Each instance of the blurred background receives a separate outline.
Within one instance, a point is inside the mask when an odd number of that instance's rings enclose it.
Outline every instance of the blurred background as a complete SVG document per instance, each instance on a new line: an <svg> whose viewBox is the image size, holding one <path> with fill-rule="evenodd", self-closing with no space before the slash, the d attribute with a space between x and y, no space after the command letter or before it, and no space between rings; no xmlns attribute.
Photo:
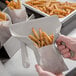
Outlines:
<svg viewBox="0 0 76 76"><path fill-rule="evenodd" d="M6 0L0 0L0 10L3 10L6 6L5 2ZM12 0L7 0L9 1L10 1Z"/></svg>
<svg viewBox="0 0 76 76"><path fill-rule="evenodd" d="M5 2L6 0L0 0L0 10L2 10L6 7L6 3ZM76 2L76 0L57 0L60 1L64 2L65 1ZM21 0L23 2L26 0ZM9 0L7 1L12 1L10 0Z"/></svg>

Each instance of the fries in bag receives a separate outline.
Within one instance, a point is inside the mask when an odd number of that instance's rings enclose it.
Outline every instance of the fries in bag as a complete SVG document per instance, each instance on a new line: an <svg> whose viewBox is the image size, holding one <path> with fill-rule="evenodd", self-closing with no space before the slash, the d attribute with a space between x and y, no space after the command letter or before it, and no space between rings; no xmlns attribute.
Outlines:
<svg viewBox="0 0 76 76"><path fill-rule="evenodd" d="M9 15L3 12L0 12L0 42L1 46L8 40L11 35L9 29L9 25L11 24L11 20Z"/></svg>
<svg viewBox="0 0 76 76"><path fill-rule="evenodd" d="M16 38L20 40L21 44L21 50L22 58L22 62L24 67L28 67L30 66L28 51L27 47L31 48L34 53L35 56L38 64L45 70L55 73L60 73L68 69L65 63L64 62L63 58L62 57L56 48L54 43L41 47L40 48L35 46L34 43L34 41L32 41L29 37L30 34L32 34L31 29L32 31L32 27L36 28L34 29L38 31L40 27L43 31L44 31L49 35L53 33L55 36L57 32L58 33L59 33L61 28L61 23L59 21L57 16L52 16L50 17L46 17L34 20L31 20L27 22L23 21L25 22L19 22L21 23L14 24L10 27L10 31L12 35ZM36 36L35 34L36 38L37 37L35 40L35 42L38 38L37 34L36 33L35 31Z"/></svg>
<svg viewBox="0 0 76 76"><path fill-rule="evenodd" d="M23 21L25 21L27 19L27 15L25 7L20 3L20 0L16 0L18 1L16 2L13 0L12 1L8 2L10 1L6 1L8 8L9 13L11 17L13 23L17 23Z"/></svg>

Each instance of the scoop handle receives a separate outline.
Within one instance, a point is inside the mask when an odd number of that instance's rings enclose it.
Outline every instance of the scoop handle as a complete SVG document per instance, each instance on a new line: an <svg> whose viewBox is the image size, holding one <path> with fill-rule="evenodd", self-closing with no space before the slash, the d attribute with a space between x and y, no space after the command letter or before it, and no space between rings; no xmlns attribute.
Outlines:
<svg viewBox="0 0 76 76"><path fill-rule="evenodd" d="M29 68L30 67L30 63L28 55L27 45L25 43L21 42L21 53L22 59L22 63L24 67L25 68Z"/></svg>

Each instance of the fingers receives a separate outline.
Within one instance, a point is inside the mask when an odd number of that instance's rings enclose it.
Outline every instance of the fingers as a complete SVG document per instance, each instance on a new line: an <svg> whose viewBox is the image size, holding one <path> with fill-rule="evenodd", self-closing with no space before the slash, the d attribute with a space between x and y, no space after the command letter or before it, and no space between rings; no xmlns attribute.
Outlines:
<svg viewBox="0 0 76 76"><path fill-rule="evenodd" d="M65 76L61 73L59 74L55 75L57 76Z"/></svg>
<svg viewBox="0 0 76 76"><path fill-rule="evenodd" d="M43 70L39 65L35 65L36 70L40 75L43 71Z"/></svg>
<svg viewBox="0 0 76 76"><path fill-rule="evenodd" d="M69 53L69 49L67 48L65 48L65 49L61 51L61 54L65 55L63 54Z"/></svg>
<svg viewBox="0 0 76 76"><path fill-rule="evenodd" d="M71 58L71 55L69 49L67 47L65 47L69 45L69 42L70 38L66 36L62 35L60 35L60 36L57 40L57 44L58 48L62 55L66 58ZM65 45L60 43L63 42L67 45L65 46Z"/></svg>
<svg viewBox="0 0 76 76"><path fill-rule="evenodd" d="M59 50L61 53L65 58L70 58L70 56L71 56L68 48L67 47L66 49L64 45L60 45L59 47L58 45Z"/></svg>
<svg viewBox="0 0 76 76"><path fill-rule="evenodd" d="M58 45L58 48L60 51L66 48L65 47L64 45L60 45L59 47Z"/></svg>
<svg viewBox="0 0 76 76"><path fill-rule="evenodd" d="M58 48L60 52L65 58L69 58L70 57L70 53L68 48L67 48L63 45L59 45Z"/></svg>
<svg viewBox="0 0 76 76"><path fill-rule="evenodd" d="M45 71L38 65L35 66L37 71L39 75L40 76L56 76L56 75L50 72L46 71Z"/></svg>
<svg viewBox="0 0 76 76"><path fill-rule="evenodd" d="M62 42L63 42L67 44L69 39L69 37L62 35L60 35L58 39L56 41L58 45Z"/></svg>
<svg viewBox="0 0 76 76"><path fill-rule="evenodd" d="M70 53L69 52L63 55L65 58L70 58Z"/></svg>
<svg viewBox="0 0 76 76"><path fill-rule="evenodd" d="M74 57L72 58L69 59L76 60L76 57Z"/></svg>

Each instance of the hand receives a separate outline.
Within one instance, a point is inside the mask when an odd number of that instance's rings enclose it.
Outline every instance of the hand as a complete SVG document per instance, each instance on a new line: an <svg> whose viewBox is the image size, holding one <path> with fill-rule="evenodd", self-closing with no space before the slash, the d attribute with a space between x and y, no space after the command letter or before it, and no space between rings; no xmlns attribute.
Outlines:
<svg viewBox="0 0 76 76"><path fill-rule="evenodd" d="M45 71L38 65L35 66L37 71L39 75L40 76L64 76L61 74L56 75L50 72L46 71Z"/></svg>
<svg viewBox="0 0 76 76"><path fill-rule="evenodd" d="M61 53L65 58L69 58L73 60L76 60L76 38L68 37L69 36L60 35L58 39L56 40L58 48ZM68 50L72 50L74 53L74 57L71 57L70 51ZM63 42L64 42L66 46L66 47L62 44L60 43Z"/></svg>

